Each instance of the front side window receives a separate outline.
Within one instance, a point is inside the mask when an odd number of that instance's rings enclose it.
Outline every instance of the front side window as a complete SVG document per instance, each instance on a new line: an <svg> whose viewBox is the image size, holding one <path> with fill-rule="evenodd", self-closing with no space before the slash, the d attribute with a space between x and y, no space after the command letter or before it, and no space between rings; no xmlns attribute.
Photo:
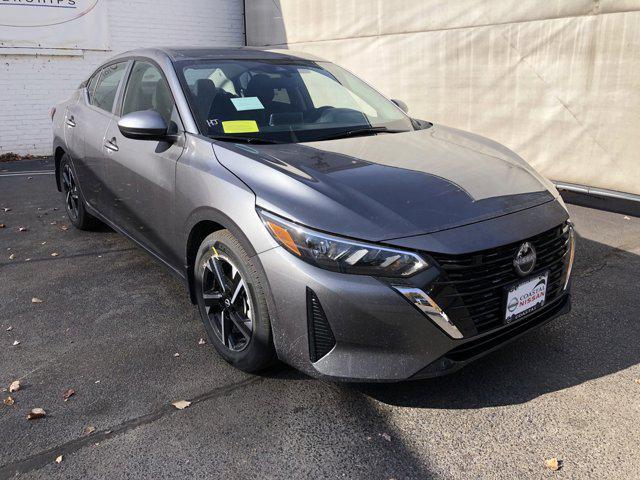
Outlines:
<svg viewBox="0 0 640 480"><path fill-rule="evenodd" d="M363 130L396 132L414 130L412 121L391 102L353 75L331 63L299 60L199 60L178 62L177 70L202 134L222 139L242 137L275 142L302 142L334 138Z"/></svg>
<svg viewBox="0 0 640 480"><path fill-rule="evenodd" d="M103 68L93 88L92 87L93 77L89 84L90 103L95 106L108 112L112 111L118 87L124 75L127 64L126 62L121 62Z"/></svg>
<svg viewBox="0 0 640 480"><path fill-rule="evenodd" d="M175 127L179 121L177 112L170 89L164 77L159 69L155 64L145 61L136 61L134 65L126 88L122 110L122 116L134 112L148 110L153 110L159 113L170 128Z"/></svg>

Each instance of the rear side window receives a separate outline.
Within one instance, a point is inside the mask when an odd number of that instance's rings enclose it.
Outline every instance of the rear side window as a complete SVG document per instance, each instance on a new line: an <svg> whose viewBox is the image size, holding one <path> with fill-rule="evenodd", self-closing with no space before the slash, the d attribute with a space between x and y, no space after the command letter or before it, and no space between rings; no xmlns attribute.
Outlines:
<svg viewBox="0 0 640 480"><path fill-rule="evenodd" d="M97 76L91 79L89 85L90 103L95 106L109 112L112 111L118 87L124 75L127 63L121 62L103 68L93 90L90 86Z"/></svg>
<svg viewBox="0 0 640 480"><path fill-rule="evenodd" d="M170 89L164 77L157 66L150 62L144 61L136 61L130 75L126 88L122 110L122 116L134 112L148 110L154 110L162 116L170 128L172 122L178 123L177 118L177 112Z"/></svg>
<svg viewBox="0 0 640 480"><path fill-rule="evenodd" d="M93 75L90 79L87 84L87 90L90 101L90 104L93 97L94 92L96 84L100 76L101 70L100 70L93 74Z"/></svg>

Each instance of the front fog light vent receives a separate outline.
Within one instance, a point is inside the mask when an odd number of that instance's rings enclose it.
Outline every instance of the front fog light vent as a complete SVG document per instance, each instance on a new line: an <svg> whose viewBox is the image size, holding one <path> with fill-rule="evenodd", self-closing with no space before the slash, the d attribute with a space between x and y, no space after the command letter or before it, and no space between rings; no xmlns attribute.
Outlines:
<svg viewBox="0 0 640 480"><path fill-rule="evenodd" d="M315 293L311 289L307 288L307 304L308 326L309 349L311 362L316 362L332 350L335 345L335 338L319 301Z"/></svg>

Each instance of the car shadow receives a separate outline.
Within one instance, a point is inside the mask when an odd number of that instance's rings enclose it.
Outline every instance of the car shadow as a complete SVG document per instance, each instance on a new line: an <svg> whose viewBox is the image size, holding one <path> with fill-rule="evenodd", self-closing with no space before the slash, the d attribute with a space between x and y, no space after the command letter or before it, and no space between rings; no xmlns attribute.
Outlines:
<svg viewBox="0 0 640 480"><path fill-rule="evenodd" d="M640 324L637 320L640 298L637 293L638 272L640 272L640 255L579 237L573 279L573 309L569 314L448 376L397 384L392 386L381 384L350 384L350 388L381 402L391 405L418 408L463 409L491 407L523 403L542 395L572 387L588 381L618 372L640 363Z"/></svg>

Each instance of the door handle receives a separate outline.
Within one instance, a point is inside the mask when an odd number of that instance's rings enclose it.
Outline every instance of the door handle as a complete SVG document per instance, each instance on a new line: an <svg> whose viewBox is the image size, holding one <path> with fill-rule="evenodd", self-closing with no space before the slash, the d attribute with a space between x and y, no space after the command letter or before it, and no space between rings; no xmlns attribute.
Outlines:
<svg viewBox="0 0 640 480"><path fill-rule="evenodd" d="M76 127L76 123L73 115L71 115L66 121L67 126L72 127Z"/></svg>
<svg viewBox="0 0 640 480"><path fill-rule="evenodd" d="M114 152L120 151L115 137L112 138L112 139L105 142L104 147L108 150Z"/></svg>

